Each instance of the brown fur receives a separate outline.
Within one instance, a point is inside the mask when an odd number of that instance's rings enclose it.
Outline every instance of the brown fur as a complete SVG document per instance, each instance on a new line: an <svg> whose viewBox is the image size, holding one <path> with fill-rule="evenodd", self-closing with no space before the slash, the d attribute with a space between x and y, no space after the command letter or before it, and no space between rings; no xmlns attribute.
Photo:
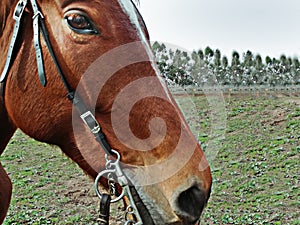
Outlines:
<svg viewBox="0 0 300 225"><path fill-rule="evenodd" d="M15 1L9 0L10 1L6 0L4 0L1 2L0 9L0 36L2 35L3 31L5 28L6 21L9 13L10 13L10 9L11 9Z"/></svg>
<svg viewBox="0 0 300 225"><path fill-rule="evenodd" d="M187 155L185 146L193 146L191 158L184 167L165 180L139 191L140 196L154 219L159 218L167 225L170 221L187 224L182 220L187 220L178 209L176 200L181 192L185 191L195 185L206 196L197 202L202 208L209 196L211 181L210 170L203 153L196 140L187 126L182 114L176 105L170 94L159 80L158 76L149 60L124 66L115 71L110 76L110 70L129 60L138 62L140 58L149 59L143 47L121 53L109 58L106 53L113 52L115 48L140 40L137 30L130 22L128 16L122 10L117 1L107 0L67 2L72 3L72 8L82 8L94 22L102 35L79 35L69 29L62 19L63 13L61 7L68 7L63 0L49 1L44 0L39 2L44 14L47 27L55 54L65 75L73 90L77 89L87 105L92 109L95 97L95 115L112 147L120 152L123 164L148 167L163 162L171 156L180 139L180 135L184 136L183 148L178 150L180 156ZM21 32L18 42L18 50L12 66L8 75L5 92L5 102L0 100L0 155L17 127L37 140L59 146L65 154L75 162L93 179L105 164L103 151L80 120L78 114L72 111L72 105L66 98L66 91L46 48L43 49L46 74L48 81L46 88L41 86L37 73L35 54L32 42L32 15L29 8L25 14ZM2 71L11 33L7 27L12 27L13 19L7 16L17 1L3 1L0 5L1 36L0 43L0 71ZM0 224L3 220L9 205L11 190L11 182L0 164ZM141 140L147 140L153 133L155 137L145 144L138 144L138 148L130 147L137 144L133 139L120 140L115 131L126 134L126 123L129 123L133 135ZM149 79L147 86L139 85L126 95L118 104L117 99L127 87L144 79ZM132 107L128 116L125 108L135 96L141 96L148 91L153 91L156 96L149 96L138 101ZM166 129L158 124L149 128L149 125L158 117L165 121ZM155 142L155 138L163 134L165 130L166 134L158 146ZM120 122L113 126L112 116L116 114ZM154 201L161 206L161 210L155 211L152 205ZM90 70L90 64L97 61L96 68ZM137 151L147 146L152 151ZM79 82L84 73L86 78L85 82ZM176 171L178 165L171 165L172 170ZM199 171L199 163L204 170ZM144 36L148 37L146 29ZM99 61L103 56L105 60ZM105 185L104 179L101 184ZM109 79L105 79L109 74Z"/></svg>

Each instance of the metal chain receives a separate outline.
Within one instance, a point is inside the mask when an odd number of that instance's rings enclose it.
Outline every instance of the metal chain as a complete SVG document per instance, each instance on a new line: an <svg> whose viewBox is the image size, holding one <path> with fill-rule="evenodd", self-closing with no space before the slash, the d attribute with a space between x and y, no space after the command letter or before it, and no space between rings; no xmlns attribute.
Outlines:
<svg viewBox="0 0 300 225"><path fill-rule="evenodd" d="M130 203L131 204L127 206L125 213L125 218L126 222L125 225L143 225L143 223L140 215L136 206L131 192L129 186L126 186L125 189L126 196L128 197Z"/></svg>
<svg viewBox="0 0 300 225"><path fill-rule="evenodd" d="M109 194L112 196L116 196L116 187L115 180L112 173L109 173L108 176L108 184Z"/></svg>
<svg viewBox="0 0 300 225"><path fill-rule="evenodd" d="M109 193L112 197L115 197L116 195L116 184L115 179L113 175L113 173L109 172L107 176L108 183L108 187ZM108 159L107 155L106 157L106 167L105 165L106 170L108 170L112 169L112 165L113 161Z"/></svg>
<svg viewBox="0 0 300 225"><path fill-rule="evenodd" d="M125 218L126 222L125 225L133 225L137 222L132 220L135 216L134 208L130 205L128 206L127 207L125 213Z"/></svg>

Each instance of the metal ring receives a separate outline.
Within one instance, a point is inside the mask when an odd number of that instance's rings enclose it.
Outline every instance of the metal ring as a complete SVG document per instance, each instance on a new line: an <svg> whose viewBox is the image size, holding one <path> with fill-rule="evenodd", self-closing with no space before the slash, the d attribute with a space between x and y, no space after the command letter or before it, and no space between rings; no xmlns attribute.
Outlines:
<svg viewBox="0 0 300 225"><path fill-rule="evenodd" d="M101 177L102 177L106 174L113 173L116 171L114 170L105 170L101 172L100 172L96 178L95 181L94 186L94 190L95 188L96 193L100 200L102 199L102 195L100 191L99 190L98 184ZM115 203L121 200L125 195L125 190L123 189L121 194L116 198L111 200L110 202L113 203Z"/></svg>
<svg viewBox="0 0 300 225"><path fill-rule="evenodd" d="M107 160L105 167L107 169L111 169L112 167L112 162L113 164L112 160Z"/></svg>
<svg viewBox="0 0 300 225"><path fill-rule="evenodd" d="M105 174L109 173L113 173L116 171L114 170L105 170L101 172L97 175L97 176L94 183L94 188L98 197L99 197L101 201L102 197L102 194L100 193L98 185L100 178L104 176Z"/></svg>
<svg viewBox="0 0 300 225"><path fill-rule="evenodd" d="M119 162L121 157L120 153L117 151L113 149L111 150L116 156L117 154L117 158L115 162ZM109 157L108 154L105 154L105 160L108 161L112 161L107 158Z"/></svg>
<svg viewBox="0 0 300 225"><path fill-rule="evenodd" d="M107 176L108 181L111 182L115 182L115 181L114 177L112 173L109 173Z"/></svg>
<svg viewBox="0 0 300 225"><path fill-rule="evenodd" d="M116 198L115 199L111 199L110 203L111 201L111 203L115 203L121 200L125 195L125 190L123 189L121 194Z"/></svg>
<svg viewBox="0 0 300 225"><path fill-rule="evenodd" d="M126 216L129 215L134 215L135 214L134 209L131 205L128 205L126 209Z"/></svg>

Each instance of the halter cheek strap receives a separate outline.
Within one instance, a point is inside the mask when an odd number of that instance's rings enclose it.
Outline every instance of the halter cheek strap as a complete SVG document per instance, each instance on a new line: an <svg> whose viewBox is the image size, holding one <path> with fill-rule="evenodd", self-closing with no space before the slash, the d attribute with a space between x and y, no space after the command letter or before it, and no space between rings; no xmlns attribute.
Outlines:
<svg viewBox="0 0 300 225"><path fill-rule="evenodd" d="M44 70L44 65L41 45L40 42L40 24L43 19L42 13L39 10L37 5L36 0L30 0L32 7L34 16L33 17L33 22L34 42L34 46L36 53L37 64L38 72L41 84L45 87L47 82ZM0 83L4 82L10 69L14 50L15 49L15 45L18 35L20 29L21 21L23 14L25 8L26 8L27 4L27 0L22 0L18 2L16 7L14 13L13 17L16 22L15 23L13 33L9 47L6 60L5 66L0 78Z"/></svg>
<svg viewBox="0 0 300 225"><path fill-rule="evenodd" d="M39 24L44 18L42 14L39 10L38 8L35 0L31 0L34 16L33 17L33 30L34 36L33 38L34 42L34 46L36 54L37 64L38 72L41 84L44 86L46 86L46 82L47 84L44 68L44 64L42 50L40 42L40 28Z"/></svg>
<svg viewBox="0 0 300 225"><path fill-rule="evenodd" d="M10 68L12 60L12 56L14 51L15 45L18 35L20 29L20 25L23 13L25 8L26 8L27 2L28 1L19 1L16 7L13 15L13 19L16 21L15 23L13 32L12 37L10 42L6 60L5 66L0 78L0 83L4 82L6 78Z"/></svg>

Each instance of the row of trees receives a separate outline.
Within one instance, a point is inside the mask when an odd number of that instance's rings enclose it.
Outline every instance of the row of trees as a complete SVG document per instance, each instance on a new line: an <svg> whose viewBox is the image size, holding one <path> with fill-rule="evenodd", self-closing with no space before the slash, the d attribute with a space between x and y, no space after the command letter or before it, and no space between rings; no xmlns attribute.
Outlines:
<svg viewBox="0 0 300 225"><path fill-rule="evenodd" d="M209 83L217 83L221 85L247 86L256 85L267 85L271 86L284 85L296 85L300 84L300 63L298 58L287 57L283 55L278 59L267 56L263 61L262 57L259 54L255 55L249 50L241 55L234 50L230 59L226 56L223 57L219 49L214 50L207 46L204 50L193 51L192 54L182 50L167 47L165 44L156 42L152 45L159 68L166 81L171 85L179 84L180 85L196 85L200 86Z"/></svg>

